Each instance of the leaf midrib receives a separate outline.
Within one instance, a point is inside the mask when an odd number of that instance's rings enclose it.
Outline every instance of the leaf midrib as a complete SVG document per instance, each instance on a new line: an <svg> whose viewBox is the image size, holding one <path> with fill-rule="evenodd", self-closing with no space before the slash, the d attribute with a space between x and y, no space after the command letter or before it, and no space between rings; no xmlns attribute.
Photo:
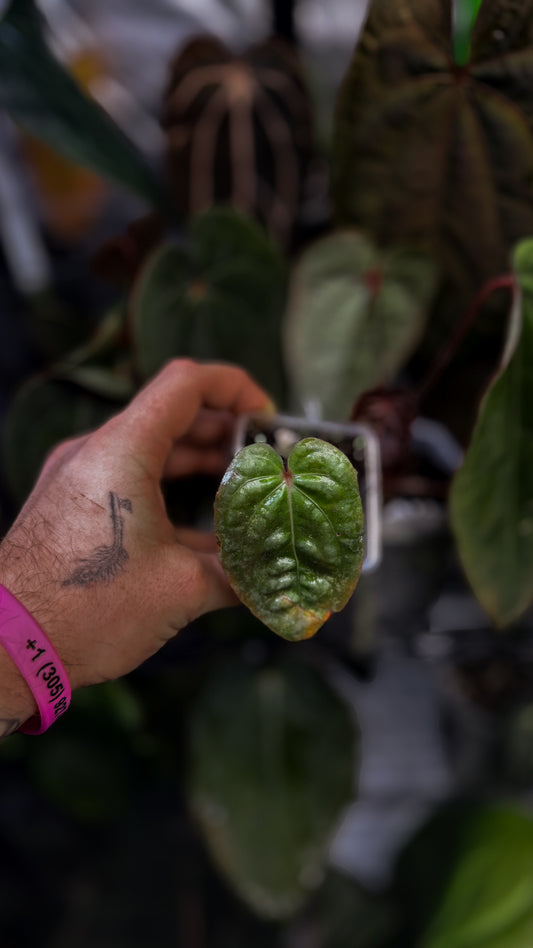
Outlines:
<svg viewBox="0 0 533 948"><path fill-rule="evenodd" d="M294 524L294 518L292 496L293 486L285 481L284 485L287 492L290 529L291 537L291 543L293 555L296 567L296 580L298 591L298 598L301 599L302 593L300 574L300 564L297 552Z"/></svg>

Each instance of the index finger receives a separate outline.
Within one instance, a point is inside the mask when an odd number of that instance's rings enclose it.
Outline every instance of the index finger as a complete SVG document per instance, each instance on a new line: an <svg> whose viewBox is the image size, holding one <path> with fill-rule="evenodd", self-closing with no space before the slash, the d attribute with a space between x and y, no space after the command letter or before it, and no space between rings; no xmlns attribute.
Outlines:
<svg viewBox="0 0 533 948"><path fill-rule="evenodd" d="M171 362L150 382L142 389L120 416L127 430L129 445L148 461L154 463L160 473L175 441L186 433L202 407L225 410L237 415L268 410L273 405L268 395L242 368L216 363L199 363L186 359L179 359Z"/></svg>

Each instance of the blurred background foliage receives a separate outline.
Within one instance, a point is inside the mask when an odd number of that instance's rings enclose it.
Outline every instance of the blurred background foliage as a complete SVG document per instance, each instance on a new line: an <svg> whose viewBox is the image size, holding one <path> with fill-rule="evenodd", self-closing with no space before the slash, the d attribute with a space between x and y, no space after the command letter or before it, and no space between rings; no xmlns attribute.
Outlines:
<svg viewBox="0 0 533 948"><path fill-rule="evenodd" d="M226 359L247 366L283 407L305 412L319 394L326 417L368 421L381 437L385 492L383 564L361 581L356 600L312 641L295 647L278 640L242 608L200 619L128 679L77 693L70 714L38 742L14 735L0 749L0 937L3 948L59 946L226 948L529 948L533 934L531 789L533 777L532 551L531 242L520 240L533 234L533 4L488 0L335 1L169 0L148 4L13 1L0 3L1 396L3 452L1 511L4 531L29 493L45 454L58 440L93 427L118 410L171 355ZM166 487L169 513L190 523L209 522L216 479L201 478ZM452 537L445 504L457 459L473 438L466 464L452 486ZM494 623L507 626L502 638L465 588L463 568Z"/></svg>

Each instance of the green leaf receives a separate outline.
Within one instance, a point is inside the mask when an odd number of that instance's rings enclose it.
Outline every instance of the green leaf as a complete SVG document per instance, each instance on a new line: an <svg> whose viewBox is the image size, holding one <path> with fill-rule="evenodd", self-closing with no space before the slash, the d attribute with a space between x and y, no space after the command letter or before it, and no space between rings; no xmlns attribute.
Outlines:
<svg viewBox="0 0 533 948"><path fill-rule="evenodd" d="M454 0L454 5L453 44L455 61L458 65L463 66L467 64L470 58L471 48L471 33L481 5L482 0Z"/></svg>
<svg viewBox="0 0 533 948"><path fill-rule="evenodd" d="M33 2L13 0L4 18L0 20L0 107L6 109L21 125L67 158L92 170L134 191L153 205L168 213L170 206L168 196L140 153L103 110L85 94L74 80L51 54L43 38L40 16Z"/></svg>
<svg viewBox="0 0 533 948"><path fill-rule="evenodd" d="M533 2L510 3L506 0L484 0L472 34L469 69L458 70L452 56L452 0L371 0L367 20L340 93L336 117L332 185L335 215L340 224L360 227L380 245L422 246L436 257L444 272L443 292L436 298L441 318L449 320L469 302L474 290L489 278L508 269L508 252L515 242L533 232Z"/></svg>
<svg viewBox="0 0 533 948"><path fill-rule="evenodd" d="M285 293L286 269L280 253L259 226L242 215L228 209L215 208L193 219L186 246L165 245L155 253L141 274L134 294L132 314L137 361L142 374L150 378L170 357L181 356L229 361L245 366L278 400L283 389L280 344L280 324Z"/></svg>
<svg viewBox="0 0 533 948"><path fill-rule="evenodd" d="M135 394L135 385L132 356L126 342L127 336L123 305L118 305L109 311L101 320L90 338L82 345L72 351L53 367L55 377L74 383L85 390L103 398L125 402Z"/></svg>
<svg viewBox="0 0 533 948"><path fill-rule="evenodd" d="M363 392L392 380L420 339L434 286L434 267L427 257L407 251L382 254L363 235L355 231L340 231L320 240L304 253L292 275L285 332L285 357L293 389L293 398L297 410L304 410L308 402L319 398L325 418L347 419L356 398Z"/></svg>
<svg viewBox="0 0 533 948"><path fill-rule="evenodd" d="M6 478L14 497L21 502L26 499L35 482L46 456L57 443L66 438L84 433L100 425L118 408L116 404L88 393L70 383L57 379L37 377L24 384L13 399L5 419L2 444Z"/></svg>
<svg viewBox="0 0 533 948"><path fill-rule="evenodd" d="M417 835L400 858L398 873L404 905L412 917L413 932L409 943L419 948L522 948L533 943L533 821L518 812L500 807L485 805L453 805L441 810Z"/></svg>
<svg viewBox="0 0 533 948"><path fill-rule="evenodd" d="M463 465L454 478L450 496L451 522L463 567L477 597L497 625L504 626L519 618L533 600L533 416L533 240L520 244L515 254L515 271L523 292L514 312L503 370L491 386L484 400Z"/></svg>
<svg viewBox="0 0 533 948"><path fill-rule="evenodd" d="M248 608L272 630L292 642L312 636L333 612L343 609L356 585L364 557L363 514L355 470L346 456L337 448L319 439L307 438L297 443L289 456L286 471L280 456L267 444L256 444L245 447L236 456L224 476L215 500L215 530L220 547L221 562L235 591Z"/></svg>
<svg viewBox="0 0 533 948"><path fill-rule="evenodd" d="M258 913L273 918L283 918L294 912L321 882L328 844L346 805L352 800L355 790L358 745L352 714L319 672L299 662L258 669L235 664L212 680L192 715L190 800L216 862L241 897Z"/></svg>

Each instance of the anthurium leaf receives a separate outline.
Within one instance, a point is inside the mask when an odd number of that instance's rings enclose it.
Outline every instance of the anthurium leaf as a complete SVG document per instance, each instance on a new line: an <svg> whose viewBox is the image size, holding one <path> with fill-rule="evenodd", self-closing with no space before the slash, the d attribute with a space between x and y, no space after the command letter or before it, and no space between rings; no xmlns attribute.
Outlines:
<svg viewBox="0 0 533 948"><path fill-rule="evenodd" d="M506 351L504 368L487 393L463 465L454 478L450 498L452 526L461 560L468 578L479 601L498 625L504 626L521 616L533 599L533 419L533 240L519 245L515 254L515 270L522 294L511 320L510 341Z"/></svg>
<svg viewBox="0 0 533 948"><path fill-rule="evenodd" d="M336 117L333 170L334 212L339 223L361 227L381 245L422 246L435 254L445 272L446 302L468 303L476 286L507 268L508 252L516 241L533 233L533 1L484 0L471 35L471 57L467 68L459 70L452 57L452 0L371 0L367 20L340 93Z"/></svg>
<svg viewBox="0 0 533 948"><path fill-rule="evenodd" d="M284 300L286 279L285 265L279 251L256 223L229 209L215 208L193 219L186 246L165 245L156 251L140 275L132 300L132 318L138 365L144 377L150 377L172 356L189 356L201 359L222 359L245 366L276 398L280 396L282 377L280 345L280 323Z"/></svg>
<svg viewBox="0 0 533 948"><path fill-rule="evenodd" d="M296 410L305 410L307 404L319 398L326 418L341 419L349 417L354 401L363 392L392 380L420 339L435 283L435 267L428 258L419 253L398 250L387 254L378 251L363 234L347 230L337 232L315 243L302 256L292 275L285 326L285 357L293 390L292 396Z"/></svg>
<svg viewBox="0 0 533 948"><path fill-rule="evenodd" d="M170 200L140 153L97 103L86 96L75 81L51 54L43 38L41 16L32 2L13 0L0 24L0 107L4 108L26 129L47 143L67 158L125 186L168 213Z"/></svg>
<svg viewBox="0 0 533 948"><path fill-rule="evenodd" d="M358 759L358 738L352 714L320 673L300 662L257 668L233 663L230 669L218 673L206 689L192 714L191 741L190 801L216 862L241 897L259 914L280 919L293 913L321 882L328 844L345 807L354 797Z"/></svg>
<svg viewBox="0 0 533 948"><path fill-rule="evenodd" d="M117 403L92 395L75 385L58 379L37 377L24 384L13 399L4 422L2 449L6 478L15 498L21 501L25 500L35 482L43 462L51 449L61 440L86 432L103 423L117 408Z"/></svg>
<svg viewBox="0 0 533 948"><path fill-rule="evenodd" d="M364 558L363 515L355 471L349 460L339 449L319 439L306 438L296 444L288 458L286 470L280 456L268 444L254 444L245 447L236 455L223 478L215 502L215 530L220 547L221 562L235 591L252 612L276 633L291 641L308 638L316 632L332 612L343 608L356 585Z"/></svg>
<svg viewBox="0 0 533 948"><path fill-rule="evenodd" d="M398 875L403 897L402 901L412 918L412 933L409 943L417 948L522 948L533 943L533 821L521 813L501 807L485 805L462 805L454 804L437 813L409 844L399 861Z"/></svg>

